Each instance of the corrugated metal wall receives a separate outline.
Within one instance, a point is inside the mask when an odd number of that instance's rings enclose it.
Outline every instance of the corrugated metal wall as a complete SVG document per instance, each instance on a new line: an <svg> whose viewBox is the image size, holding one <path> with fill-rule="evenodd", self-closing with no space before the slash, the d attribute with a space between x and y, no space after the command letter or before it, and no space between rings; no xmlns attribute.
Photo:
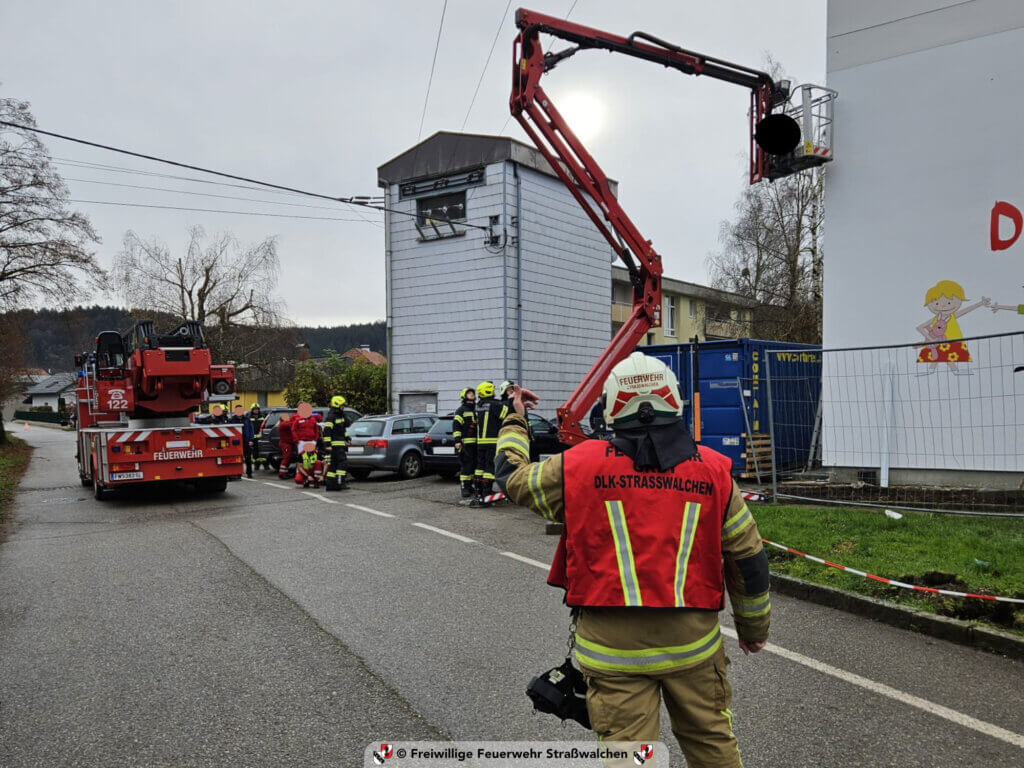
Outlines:
<svg viewBox="0 0 1024 768"><path fill-rule="evenodd" d="M523 371L519 371L517 314L516 182L510 161L487 166L485 184L467 189L467 216L470 223L487 225L491 216L505 216L497 231L507 230L510 242L503 248L487 250L483 231L470 229L461 237L420 243L412 216L386 215L390 253L388 286L391 320L392 410L396 410L402 393L438 392L438 411L445 414L457 405L460 388L489 378L497 384L505 378L523 381L543 398L542 413L552 416L604 348L610 337L610 249L560 181L520 165L522 211ZM399 200L398 185L392 185L390 195L392 208L415 213L415 199Z"/></svg>

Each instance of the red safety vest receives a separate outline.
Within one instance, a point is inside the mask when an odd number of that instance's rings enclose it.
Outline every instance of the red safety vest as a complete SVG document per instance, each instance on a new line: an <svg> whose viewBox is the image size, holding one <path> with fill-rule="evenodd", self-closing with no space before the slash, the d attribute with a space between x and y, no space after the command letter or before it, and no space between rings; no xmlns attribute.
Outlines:
<svg viewBox="0 0 1024 768"><path fill-rule="evenodd" d="M565 526L547 581L567 590L566 601L569 606L722 609L723 592L721 540L723 521L732 493L731 460L713 450L700 446L698 456L664 472L635 472L632 460L605 441L589 440L563 453Z"/></svg>

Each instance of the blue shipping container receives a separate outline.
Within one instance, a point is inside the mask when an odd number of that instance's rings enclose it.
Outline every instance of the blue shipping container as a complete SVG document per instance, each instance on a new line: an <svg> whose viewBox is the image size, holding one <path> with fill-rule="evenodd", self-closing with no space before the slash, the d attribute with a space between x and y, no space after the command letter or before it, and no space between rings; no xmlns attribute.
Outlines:
<svg viewBox="0 0 1024 768"><path fill-rule="evenodd" d="M730 340L700 342L697 346L699 385L701 397L701 443L732 458L734 475L748 471L747 454L753 452L755 441L743 436L749 431L754 436L769 436L768 388L765 377L765 355L767 351L792 351L794 354L773 354L770 361L772 381L772 414L775 424L775 459L780 468L791 467L806 461L813 436L821 385L821 346L741 338ZM694 384L692 374L693 343L641 346L638 350L664 361L677 376L684 400L684 421L692 425L691 403Z"/></svg>

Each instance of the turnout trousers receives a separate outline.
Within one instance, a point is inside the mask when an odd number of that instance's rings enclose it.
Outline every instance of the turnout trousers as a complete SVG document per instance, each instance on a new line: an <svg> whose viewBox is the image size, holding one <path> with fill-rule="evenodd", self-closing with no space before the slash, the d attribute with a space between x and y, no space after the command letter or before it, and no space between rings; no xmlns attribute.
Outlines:
<svg viewBox="0 0 1024 768"><path fill-rule="evenodd" d="M279 477L283 479L287 478L291 476L287 471L287 467L290 465L292 460L294 447L292 443L284 443L280 445L281 453L279 467Z"/></svg>
<svg viewBox="0 0 1024 768"><path fill-rule="evenodd" d="M477 465L477 446L476 441L470 442L464 440L459 454L460 466L460 482L467 482L474 479Z"/></svg>
<svg viewBox="0 0 1024 768"><path fill-rule="evenodd" d="M593 728L600 741L656 741L660 734L660 700L664 698L673 731L685 756L688 768L741 768L742 764L732 725L731 699L732 693L726 674L727 657L720 647L714 656L691 667L639 675L581 667L588 683L587 706ZM613 761L609 766L619 768Z"/></svg>
<svg viewBox="0 0 1024 768"><path fill-rule="evenodd" d="M339 445L333 445L330 449L329 459L330 463L326 473L325 490L341 490L347 479L347 446Z"/></svg>

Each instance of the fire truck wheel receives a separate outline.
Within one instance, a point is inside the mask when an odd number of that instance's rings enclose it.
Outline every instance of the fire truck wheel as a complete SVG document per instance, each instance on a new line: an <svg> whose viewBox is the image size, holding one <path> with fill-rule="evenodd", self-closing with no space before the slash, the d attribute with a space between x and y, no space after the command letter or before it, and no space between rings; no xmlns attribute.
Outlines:
<svg viewBox="0 0 1024 768"><path fill-rule="evenodd" d="M91 478L80 474L80 479L82 487L91 487L93 483Z"/></svg>
<svg viewBox="0 0 1024 768"><path fill-rule="evenodd" d="M99 484L99 482L94 478L92 482L95 500L103 501L109 498L109 490Z"/></svg>

